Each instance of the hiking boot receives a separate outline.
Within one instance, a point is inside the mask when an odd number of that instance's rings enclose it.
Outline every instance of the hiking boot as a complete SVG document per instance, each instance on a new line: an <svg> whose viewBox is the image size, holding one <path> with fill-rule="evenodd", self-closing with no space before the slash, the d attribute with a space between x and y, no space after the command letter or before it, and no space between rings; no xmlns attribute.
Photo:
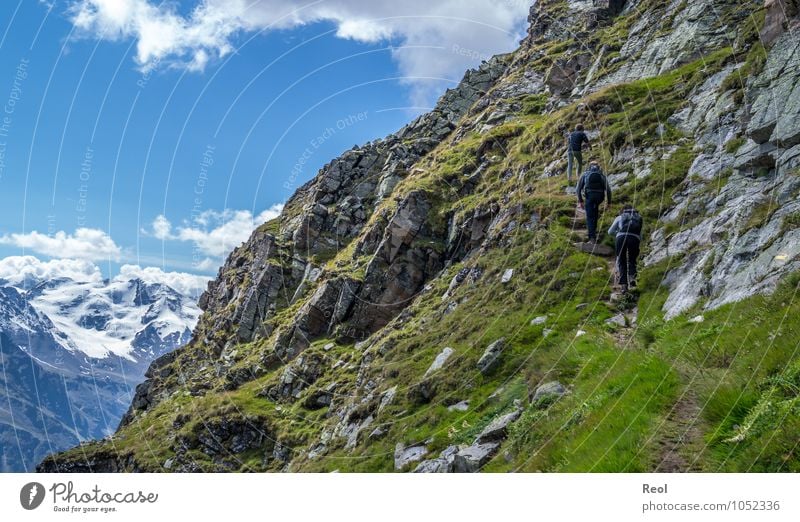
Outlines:
<svg viewBox="0 0 800 522"><path fill-rule="evenodd" d="M623 293L627 293L629 288L627 284L620 284L619 287L620 292Z"/></svg>
<svg viewBox="0 0 800 522"><path fill-rule="evenodd" d="M630 289L636 289L637 287L637 283L635 279L630 281L628 286L629 286Z"/></svg>

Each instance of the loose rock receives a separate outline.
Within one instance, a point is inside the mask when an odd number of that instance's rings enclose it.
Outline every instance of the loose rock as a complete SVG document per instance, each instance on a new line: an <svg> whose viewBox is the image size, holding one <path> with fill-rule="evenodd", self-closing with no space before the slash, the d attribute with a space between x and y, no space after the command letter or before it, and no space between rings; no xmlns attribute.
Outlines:
<svg viewBox="0 0 800 522"><path fill-rule="evenodd" d="M448 359L454 352L453 348L447 347L443 349L443 351L439 353L433 362L424 375L424 377L428 377L429 375L443 367L445 363Z"/></svg>
<svg viewBox="0 0 800 522"><path fill-rule="evenodd" d="M499 365L502 353L506 346L505 338L502 338L495 341L487 347L477 364L477 366L480 372L485 375L489 373Z"/></svg>
<svg viewBox="0 0 800 522"><path fill-rule="evenodd" d="M556 401L567 393L566 389L559 381L551 381L537 387L531 399L531 403L535 406L541 408L546 407Z"/></svg>
<svg viewBox="0 0 800 522"><path fill-rule="evenodd" d="M428 447L424 444L419 444L407 446L401 443L397 443L394 455L395 469L400 470L409 464L419 461L428 453Z"/></svg>
<svg viewBox="0 0 800 522"><path fill-rule="evenodd" d="M517 420L521 414L521 410L514 410L495 419L487 426L484 428L475 440L475 444L481 444L504 439L507 435L507 431L510 424Z"/></svg>

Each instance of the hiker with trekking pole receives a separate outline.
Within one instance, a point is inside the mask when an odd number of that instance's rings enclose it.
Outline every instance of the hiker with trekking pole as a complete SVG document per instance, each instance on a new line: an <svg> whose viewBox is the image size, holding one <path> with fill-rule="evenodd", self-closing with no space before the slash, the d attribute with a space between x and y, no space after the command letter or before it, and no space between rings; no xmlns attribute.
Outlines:
<svg viewBox="0 0 800 522"><path fill-rule="evenodd" d="M622 292L626 292L630 289L636 288L637 264L640 251L641 233L643 225L643 220L641 216L630 204L626 204L619 215L614 220L608 232L615 237L616 264L618 277L618 284Z"/></svg>

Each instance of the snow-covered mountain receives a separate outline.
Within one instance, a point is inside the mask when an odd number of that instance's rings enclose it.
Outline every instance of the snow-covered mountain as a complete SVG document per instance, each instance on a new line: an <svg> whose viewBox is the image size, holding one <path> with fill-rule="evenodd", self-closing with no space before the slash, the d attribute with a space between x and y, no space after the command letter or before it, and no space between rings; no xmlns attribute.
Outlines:
<svg viewBox="0 0 800 522"><path fill-rule="evenodd" d="M165 273L126 269L114 279L103 279L91 264L73 272L61 270L56 273L41 269L41 262L32 258L14 258L15 270L0 270L0 382L0 471L30 471L46 453L72 446L82 440L102 437L112 432L129 405L133 391L152 360L187 342L200 314L196 301L196 292L183 284L181 292L166 284L163 277L147 277ZM0 262L7 269L7 259Z"/></svg>
<svg viewBox="0 0 800 522"><path fill-rule="evenodd" d="M200 312L195 304L168 286L157 283L149 283L139 279L92 282L78 282L63 278L58 280L41 282L25 294L30 303L37 311L50 318L57 330L65 335L64 347L72 351L80 351L93 358L103 358L111 354L135 360L157 356L162 344L170 345L187 337L197 320Z"/></svg>

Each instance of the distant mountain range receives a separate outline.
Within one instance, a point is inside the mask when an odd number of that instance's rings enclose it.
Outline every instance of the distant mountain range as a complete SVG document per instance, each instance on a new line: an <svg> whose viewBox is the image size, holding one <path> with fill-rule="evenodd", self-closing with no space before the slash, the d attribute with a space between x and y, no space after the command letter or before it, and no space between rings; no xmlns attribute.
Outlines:
<svg viewBox="0 0 800 522"><path fill-rule="evenodd" d="M134 278L76 280L69 277L46 278L26 273L0 280L0 458L0 471L33 471L37 463L47 454L74 446L82 440L102 438L114 432L120 419L128 408L136 385L143 380L145 371L152 360L184 344L189 340L200 313L194 298L181 293L166 284Z"/></svg>

